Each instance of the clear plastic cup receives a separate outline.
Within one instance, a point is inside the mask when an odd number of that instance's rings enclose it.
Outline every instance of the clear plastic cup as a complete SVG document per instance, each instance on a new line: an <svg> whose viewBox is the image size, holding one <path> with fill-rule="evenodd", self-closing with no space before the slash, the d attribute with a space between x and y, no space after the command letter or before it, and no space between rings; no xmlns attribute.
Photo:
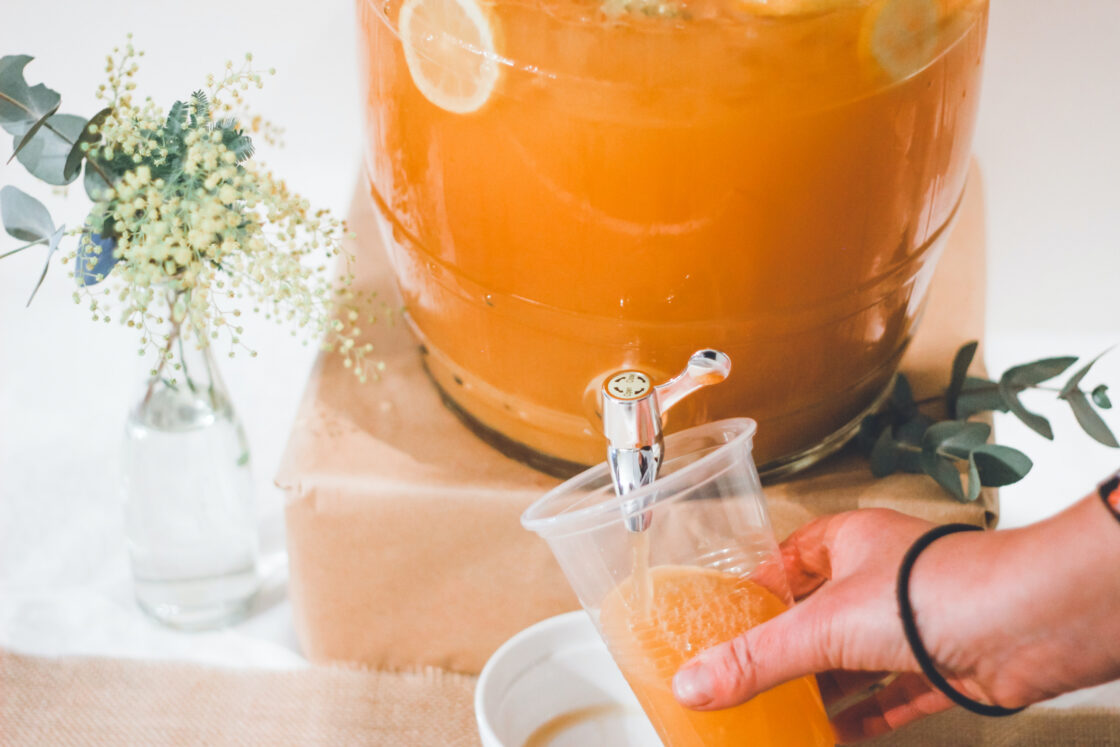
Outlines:
<svg viewBox="0 0 1120 747"><path fill-rule="evenodd" d="M522 524L545 539L665 745L832 745L834 740L813 678L788 682L740 706L723 711L703 713L682 708L673 698L670 681L679 667L706 648L732 638L793 604L751 449L756 423L748 419L730 419L695 427L666 438L666 457L658 481L623 498L614 495L609 467L603 462L550 491L523 514ZM652 511L652 523L644 533L626 530L626 509Z"/></svg>

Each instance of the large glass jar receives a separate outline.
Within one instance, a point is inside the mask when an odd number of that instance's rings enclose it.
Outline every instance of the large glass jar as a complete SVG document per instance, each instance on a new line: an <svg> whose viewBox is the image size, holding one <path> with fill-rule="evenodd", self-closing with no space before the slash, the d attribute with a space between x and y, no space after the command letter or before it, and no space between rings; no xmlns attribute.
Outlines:
<svg viewBox="0 0 1120 747"><path fill-rule="evenodd" d="M604 443L594 423L596 393L604 375L630 366L668 377L699 347L724 349L734 360L733 376L672 413L670 430L715 418L746 415L758 420L757 456L771 474L800 466L839 445L883 394L915 329L938 254L963 193L977 108L988 0L357 0L368 136L367 165L371 193L428 371L451 405L484 435L518 456L557 470L602 460Z"/></svg>

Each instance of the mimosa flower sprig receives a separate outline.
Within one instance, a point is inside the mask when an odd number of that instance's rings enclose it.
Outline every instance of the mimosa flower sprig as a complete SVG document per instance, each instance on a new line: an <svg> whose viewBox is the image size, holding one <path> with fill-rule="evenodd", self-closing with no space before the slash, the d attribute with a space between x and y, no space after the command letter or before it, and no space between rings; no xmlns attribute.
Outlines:
<svg viewBox="0 0 1120 747"><path fill-rule="evenodd" d="M0 214L6 232L25 244L0 254L0 258L41 246L47 248L43 269L31 295L33 299L64 239L75 236L76 244L62 261L72 262L76 303L86 302L94 322L115 319L140 331L141 355L155 348L159 355L158 371L172 358L172 344L188 334L200 348L220 338L255 355L241 340L240 310L223 308L234 299L248 299L255 311L293 326L292 333L343 355L345 364L363 381L380 367L368 359L373 346L359 342L362 322L372 322L370 297L351 289L350 258L340 244L348 230L326 210L317 210L254 160L253 135L274 143L277 130L255 116L246 122L244 92L262 85L262 72L251 68L251 55L238 70L229 62L223 75L208 77L207 86L164 111L150 97L138 101L133 94L140 53L130 42L107 57L108 80L96 91L105 108L88 118L59 113L60 95L42 84L28 86L23 71L32 58L24 55L0 57L0 125L13 136L13 156L34 176L49 185L68 185L82 175L85 191L94 204L77 230L57 226L41 202L11 185L0 189ZM334 278L329 266L341 256L345 271Z"/></svg>
<svg viewBox="0 0 1120 747"><path fill-rule="evenodd" d="M892 396L882 412L864 419L856 442L870 459L871 472L879 478L901 471L927 474L956 499L963 502L977 500L982 487L1000 487L1020 481L1033 468L1033 463L1022 451L989 442L992 429L985 423L968 420L974 415L990 411L1009 412L1042 437L1053 441L1054 435L1049 419L1024 407L1020 394L1031 389L1052 392L1070 407L1081 428L1096 441L1108 447L1120 448L1120 444L1098 410L1112 409L1107 385L1101 384L1086 391L1081 384L1103 353L1079 368L1060 388L1042 385L1070 369L1079 360L1075 357L1048 358L1009 368L997 381L967 375L979 345L970 341L957 352L953 362L949 384L943 395L915 401L907 378L899 373ZM942 405L947 417L939 420L922 411L923 406ZM962 469L966 475L962 485Z"/></svg>

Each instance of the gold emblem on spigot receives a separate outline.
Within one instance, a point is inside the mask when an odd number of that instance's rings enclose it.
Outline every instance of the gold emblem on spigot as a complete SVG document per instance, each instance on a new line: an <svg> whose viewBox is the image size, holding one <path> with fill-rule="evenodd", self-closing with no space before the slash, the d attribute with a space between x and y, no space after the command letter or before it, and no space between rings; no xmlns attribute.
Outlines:
<svg viewBox="0 0 1120 747"><path fill-rule="evenodd" d="M611 378L607 384L607 390L613 396L622 400L636 400L646 395L652 387L652 382L646 374L638 371L624 371Z"/></svg>

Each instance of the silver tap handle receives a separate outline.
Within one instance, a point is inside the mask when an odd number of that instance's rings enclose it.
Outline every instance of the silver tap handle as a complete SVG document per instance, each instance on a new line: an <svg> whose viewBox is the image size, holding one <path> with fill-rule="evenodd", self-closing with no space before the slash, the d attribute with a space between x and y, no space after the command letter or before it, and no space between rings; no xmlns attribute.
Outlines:
<svg viewBox="0 0 1120 747"><path fill-rule="evenodd" d="M723 352L707 349L693 353L684 371L663 385L653 386L651 378L643 372L632 370L622 371L607 378L602 387L603 429L608 441L608 459L616 493L621 496L652 483L658 475L663 455L663 426L666 412L683 399L699 389L725 380L730 373L731 359ZM623 505L627 528L633 532L645 531L650 525L652 512L633 500Z"/></svg>
<svg viewBox="0 0 1120 747"><path fill-rule="evenodd" d="M654 388L658 401L658 408L663 423L669 409L694 392L704 387L722 382L729 376L731 368L730 358L724 353L711 349L706 349L694 353L690 358L684 371L669 381Z"/></svg>

